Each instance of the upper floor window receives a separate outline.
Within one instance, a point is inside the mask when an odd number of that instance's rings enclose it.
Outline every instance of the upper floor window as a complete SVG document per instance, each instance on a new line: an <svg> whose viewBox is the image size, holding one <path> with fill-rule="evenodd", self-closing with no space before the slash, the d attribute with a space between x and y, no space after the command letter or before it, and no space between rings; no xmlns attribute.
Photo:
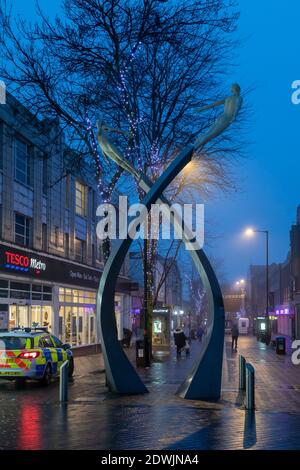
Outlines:
<svg viewBox="0 0 300 470"><path fill-rule="evenodd" d="M87 187L78 181L76 181L75 184L75 206L76 214L83 216L86 216L87 202Z"/></svg>
<svg viewBox="0 0 300 470"><path fill-rule="evenodd" d="M85 242L79 239L75 238L75 257L76 261L81 262L81 263L85 262L85 250L86 250L85 246Z"/></svg>
<svg viewBox="0 0 300 470"><path fill-rule="evenodd" d="M4 129L3 123L1 120L0 122L0 168L2 171L3 167L3 161L4 143L3 135Z"/></svg>
<svg viewBox="0 0 300 470"><path fill-rule="evenodd" d="M46 154L43 155L42 164L42 183L43 187L42 190L44 195L46 195L48 191L48 187L49 183L48 178L48 155Z"/></svg>
<svg viewBox="0 0 300 470"><path fill-rule="evenodd" d="M31 222L29 218L23 215L15 213L15 242L21 245L25 246L29 246L30 244L30 224Z"/></svg>
<svg viewBox="0 0 300 470"><path fill-rule="evenodd" d="M22 183L29 185L31 184L31 167L30 148L28 144L17 138L15 140L15 176L16 180Z"/></svg>

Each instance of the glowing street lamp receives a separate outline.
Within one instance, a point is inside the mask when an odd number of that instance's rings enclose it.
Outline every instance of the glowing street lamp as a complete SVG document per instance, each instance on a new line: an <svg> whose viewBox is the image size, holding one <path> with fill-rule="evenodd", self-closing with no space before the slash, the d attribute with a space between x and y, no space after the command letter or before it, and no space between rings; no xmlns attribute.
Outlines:
<svg viewBox="0 0 300 470"><path fill-rule="evenodd" d="M267 230L257 230L250 227L245 230L244 234L248 237L252 237L253 236L257 233L261 233L265 234L266 238L266 311L265 313L267 321L269 318L269 231Z"/></svg>
<svg viewBox="0 0 300 470"><path fill-rule="evenodd" d="M250 237L254 235L255 231L254 229L249 227L249 228L246 229L245 232L244 232L247 237Z"/></svg>

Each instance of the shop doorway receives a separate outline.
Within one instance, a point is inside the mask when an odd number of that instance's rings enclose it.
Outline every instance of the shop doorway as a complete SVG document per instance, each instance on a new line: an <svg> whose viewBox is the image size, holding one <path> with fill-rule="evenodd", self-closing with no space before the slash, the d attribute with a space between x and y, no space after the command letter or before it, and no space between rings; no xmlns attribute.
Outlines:
<svg viewBox="0 0 300 470"><path fill-rule="evenodd" d="M68 343L74 346L79 346L91 344L96 344L96 333L95 329L96 325L95 318L95 312L93 307L76 306L72 305L73 306L61 306L59 310L59 337L64 343Z"/></svg>

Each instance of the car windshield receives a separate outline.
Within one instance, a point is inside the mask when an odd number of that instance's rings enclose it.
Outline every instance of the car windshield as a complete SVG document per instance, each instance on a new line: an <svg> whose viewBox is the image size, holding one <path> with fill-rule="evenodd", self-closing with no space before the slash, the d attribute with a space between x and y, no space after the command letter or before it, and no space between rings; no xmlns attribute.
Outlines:
<svg viewBox="0 0 300 470"><path fill-rule="evenodd" d="M18 337L12 336L14 337L6 336L0 336L0 350L18 350L25 349L26 347L26 337Z"/></svg>

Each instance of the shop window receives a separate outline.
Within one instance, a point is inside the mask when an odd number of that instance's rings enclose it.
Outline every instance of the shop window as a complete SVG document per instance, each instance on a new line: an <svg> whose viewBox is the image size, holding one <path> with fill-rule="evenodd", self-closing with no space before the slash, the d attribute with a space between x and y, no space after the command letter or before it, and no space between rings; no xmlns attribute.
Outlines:
<svg viewBox="0 0 300 470"><path fill-rule="evenodd" d="M30 284L21 283L17 282L11 282L10 285L10 298L21 299L30 299Z"/></svg>
<svg viewBox="0 0 300 470"><path fill-rule="evenodd" d="M29 246L30 242L31 220L27 217L23 215L16 213L15 216L15 242L18 244L25 246Z"/></svg>
<svg viewBox="0 0 300 470"><path fill-rule="evenodd" d="M32 299L35 300L42 300L42 286L40 285L32 285Z"/></svg>
<svg viewBox="0 0 300 470"><path fill-rule="evenodd" d="M96 341L95 324L95 318L94 316L90 316L89 318L90 324L90 343L95 343Z"/></svg>
<svg viewBox="0 0 300 470"><path fill-rule="evenodd" d="M28 306L18 306L18 326L23 327L25 327L29 325L29 311Z"/></svg>
<svg viewBox="0 0 300 470"><path fill-rule="evenodd" d="M65 342L70 344L71 342L71 308L66 308L65 311L65 325L64 323L65 331Z"/></svg>
<svg viewBox="0 0 300 470"><path fill-rule="evenodd" d="M44 327L48 329L50 332L52 329L51 320L52 314L52 310L51 306L42 306L42 327Z"/></svg>
<svg viewBox="0 0 300 470"><path fill-rule="evenodd" d="M87 188L85 185L78 181L76 181L75 184L75 213L81 216L84 217L86 216L87 208Z"/></svg>
<svg viewBox="0 0 300 470"><path fill-rule="evenodd" d="M43 300L52 300L52 287L48 286L43 286Z"/></svg>
<svg viewBox="0 0 300 470"><path fill-rule="evenodd" d="M72 302L72 293L71 289L65 289L65 302Z"/></svg>
<svg viewBox="0 0 300 470"><path fill-rule="evenodd" d="M52 287L50 286L43 285L43 293L52 293Z"/></svg>
<svg viewBox="0 0 300 470"><path fill-rule="evenodd" d="M31 163L30 148L28 144L17 138L15 140L14 152L15 150L15 177L17 181L25 184L30 185L31 183Z"/></svg>
<svg viewBox="0 0 300 470"><path fill-rule="evenodd" d="M8 281L2 280L0 280L0 298L8 298Z"/></svg>
<svg viewBox="0 0 300 470"><path fill-rule="evenodd" d="M61 288L59 288L59 302L65 302L65 297L64 292L65 294L65 289Z"/></svg>
<svg viewBox="0 0 300 470"><path fill-rule="evenodd" d="M77 333L77 314L78 310L77 307L73 307L72 309L72 313L71 330L71 343L72 345L76 345L78 344Z"/></svg>
<svg viewBox="0 0 300 470"><path fill-rule="evenodd" d="M52 294L47 294L43 293L43 300L46 301L51 301L52 299Z"/></svg>
<svg viewBox="0 0 300 470"><path fill-rule="evenodd" d="M79 345L92 344L96 342L95 319L95 313L94 308L81 306L80 307L74 306L65 307L61 306L59 312L59 338L65 343L69 343L74 346Z"/></svg>

